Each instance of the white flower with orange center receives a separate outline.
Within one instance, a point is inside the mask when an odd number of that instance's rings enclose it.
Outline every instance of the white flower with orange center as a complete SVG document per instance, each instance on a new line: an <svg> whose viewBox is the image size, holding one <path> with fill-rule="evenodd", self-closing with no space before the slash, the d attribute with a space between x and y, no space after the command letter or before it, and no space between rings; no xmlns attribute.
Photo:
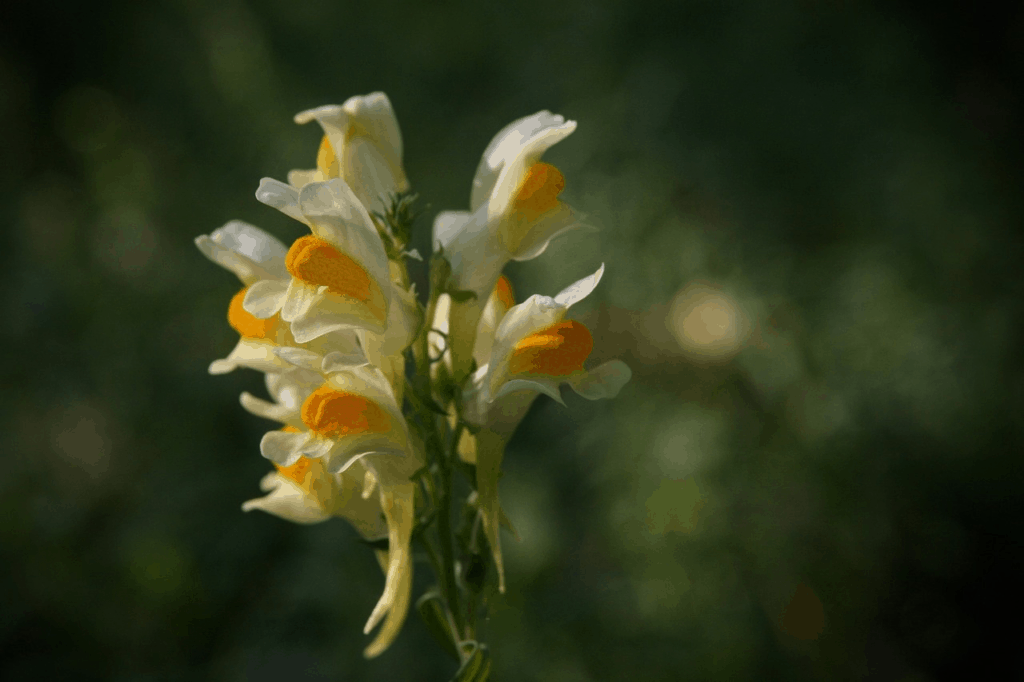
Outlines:
<svg viewBox="0 0 1024 682"><path fill-rule="evenodd" d="M529 260L542 254L552 239L579 224L575 212L558 198L565 186L564 176L556 167L540 160L545 151L575 131L576 123L546 111L512 122L495 136L485 151L474 178L470 201L470 212L441 212L434 222L434 241L440 243L452 267L453 283L458 289L472 291L477 299L453 304L450 323L456 376L461 378L469 368L468 360L480 315L487 297L494 288L504 266L511 260Z"/></svg>
<svg viewBox="0 0 1024 682"><path fill-rule="evenodd" d="M612 360L588 371L584 365L593 348L593 339L589 330L579 321L564 319L569 308L589 295L596 287L604 272L603 264L595 273L572 284L554 297L535 295L508 310L496 330L488 364L478 370L464 396L464 417L481 427L476 436L476 467L477 487L484 530L492 549L499 576L499 589L504 592L504 573L498 530L500 515L497 486L505 446L536 397L542 393L562 403L559 388L565 382L583 397L592 400L615 397L631 376L631 370L620 360Z"/></svg>
<svg viewBox="0 0 1024 682"><path fill-rule="evenodd" d="M250 287L243 301L244 309L258 318L266 319L278 314L289 325L296 342L305 343L333 331L349 329L366 329L382 335L387 329L393 286L389 277L388 261L382 240L365 209L345 182L339 179L307 184L300 190L265 177L257 192L257 199L310 226L312 234L297 239L287 251L284 264L289 275L289 281L263 280Z"/></svg>
<svg viewBox="0 0 1024 682"><path fill-rule="evenodd" d="M351 97L343 105L329 105L302 112L295 116L295 123L304 124L315 120L325 132L317 156L317 168L310 170L292 170L287 179L292 186L301 187L308 183L340 178L348 184L363 205L370 211L382 213L388 196L408 190L408 182L402 164L403 151L401 133L390 101L384 93L376 92L368 95Z"/></svg>
<svg viewBox="0 0 1024 682"><path fill-rule="evenodd" d="M260 510L292 522L305 524L318 523L337 516L347 519L365 539L377 539L387 535L387 526L378 497L372 487L367 490L367 478L372 478L360 462L356 462L343 474L328 474L321 460L303 457L288 467L275 466L275 471L266 475L259 484L268 495L245 502L242 506L243 511ZM295 427L285 426L284 431L296 431Z"/></svg>
<svg viewBox="0 0 1024 682"><path fill-rule="evenodd" d="M234 273L245 286L230 301L227 317L229 324L240 336L240 340L226 358L213 361L209 368L210 374L221 374L245 367L267 372L287 371L290 367L274 354L273 350L277 345L293 343L288 327L277 315L264 319L257 318L243 309L243 300L250 287L261 281L284 282L289 278L285 263L286 247L273 236L254 226L242 221L232 221L210 234L197 237L195 243L202 253L214 262Z"/></svg>

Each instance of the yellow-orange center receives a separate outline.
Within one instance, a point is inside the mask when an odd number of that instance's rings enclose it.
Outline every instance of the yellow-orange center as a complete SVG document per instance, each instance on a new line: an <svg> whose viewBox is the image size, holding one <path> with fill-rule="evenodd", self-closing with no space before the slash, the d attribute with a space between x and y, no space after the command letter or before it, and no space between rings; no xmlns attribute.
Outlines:
<svg viewBox="0 0 1024 682"><path fill-rule="evenodd" d="M340 176L340 168L334 150L327 137L323 136L317 155L317 169L328 178L335 178Z"/></svg>
<svg viewBox="0 0 1024 682"><path fill-rule="evenodd" d="M511 283L504 275L500 275L495 290L496 296L507 310L515 305L515 298Z"/></svg>
<svg viewBox="0 0 1024 682"><path fill-rule="evenodd" d="M557 207L558 203L558 195L563 191L565 184L564 177L560 171L552 165L543 162L539 162L530 167L517 193L513 206L513 211L529 221L535 220L543 214Z"/></svg>
<svg viewBox="0 0 1024 682"><path fill-rule="evenodd" d="M294 277L318 286L327 286L331 292L352 298L362 302L369 302L378 288L364 268L351 258L338 250L329 243L312 235L306 235L296 240L288 251L285 264L288 270Z"/></svg>
<svg viewBox="0 0 1024 682"><path fill-rule="evenodd" d="M347 435L357 435L367 433L384 433L391 429L391 417L378 405L360 396L335 390L328 386L322 386L311 394L304 402L301 409L301 417L305 425L318 434L335 438Z"/></svg>
<svg viewBox="0 0 1024 682"><path fill-rule="evenodd" d="M260 339L265 339L274 335L274 331L277 321L277 315L267 319L260 319L243 309L243 301L248 288L244 288L231 299L228 311L228 319L230 326L238 332L243 338Z"/></svg>
<svg viewBox="0 0 1024 682"><path fill-rule="evenodd" d="M555 376L565 376L582 370L584 361L588 358L593 349L593 340L591 334L585 325L572 319L558 323L526 337L517 343L509 362L509 373L514 374L528 373Z"/></svg>

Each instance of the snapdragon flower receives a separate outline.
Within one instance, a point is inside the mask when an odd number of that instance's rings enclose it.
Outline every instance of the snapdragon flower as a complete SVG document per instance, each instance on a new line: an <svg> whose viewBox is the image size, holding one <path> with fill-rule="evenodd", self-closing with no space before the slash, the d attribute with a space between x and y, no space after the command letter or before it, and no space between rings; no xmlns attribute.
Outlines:
<svg viewBox="0 0 1024 682"><path fill-rule="evenodd" d="M386 207L383 202L387 196L408 190L408 184L402 164L403 151L401 133L390 101L384 93L376 92L368 95L350 97L343 105L329 105L301 112L295 116L295 123L304 124L315 120L325 132L317 156L317 167L311 170L293 170L288 175L289 184L299 188L311 182L320 182L336 178L344 180L368 211L382 213Z"/></svg>
<svg viewBox="0 0 1024 682"><path fill-rule="evenodd" d="M228 303L228 322L241 338L228 356L209 365L211 374L247 367L264 372L268 399L243 392L239 401L248 412L278 424L260 440L259 451L275 468L259 482L264 495L244 502L243 511L260 510L302 525L343 517L373 544L385 576L383 590L363 629L377 634L363 653L376 657L393 642L408 615L413 577L412 543L414 530L436 573L438 593L426 595L419 608L429 627L463 663L459 678L485 670L475 622L486 588L483 536L490 546L501 592L506 585L497 526L511 526L498 501L497 484L505 446L534 399L542 393L559 400L562 383L589 399L615 396L631 375L619 360L586 369L593 342L588 328L566 317L568 308L594 291L604 267L552 297L532 296L517 306L509 281L500 272L509 261L536 258L561 233L579 225L579 214L558 198L565 184L561 171L540 159L546 150L573 132L576 123L545 111L513 122L496 135L486 149L472 183L469 211L441 212L433 224L436 250L431 259L426 326L406 262L415 216L402 163L402 139L389 99L379 92L297 114L296 123L317 121L324 132L314 169L290 171L287 184L264 177L256 198L306 225L311 231L288 246L252 225L237 220L195 240L203 254L235 274L244 286ZM463 530L452 532L453 472L468 473L472 490L462 504Z"/></svg>
<svg viewBox="0 0 1024 682"><path fill-rule="evenodd" d="M510 260L525 261L541 256L553 238L578 225L575 211L558 198L565 185L563 174L553 165L540 161L544 152L576 130L576 123L544 110L513 122L500 131L486 148L473 180L469 212L447 211L439 214L434 221L434 241L440 244L451 264L453 284L460 290L473 292L473 300L452 302L449 325L455 376L461 380L468 372L477 327L487 297L494 288L503 268Z"/></svg>
<svg viewBox="0 0 1024 682"><path fill-rule="evenodd" d="M583 367L593 348L593 339L587 327L578 321L565 319L568 309L591 294L603 277L603 264L596 272L574 283L553 297L535 295L509 309L495 331L490 358L475 374L463 398L465 419L481 428L476 435L475 452L477 487L484 530L490 544L499 576L499 589L504 592L504 571L498 530L500 514L497 485L506 444L537 396L543 393L564 404L559 391L560 384L568 384L581 396L590 400L615 397L631 376L631 370L620 360L612 360L588 371Z"/></svg>

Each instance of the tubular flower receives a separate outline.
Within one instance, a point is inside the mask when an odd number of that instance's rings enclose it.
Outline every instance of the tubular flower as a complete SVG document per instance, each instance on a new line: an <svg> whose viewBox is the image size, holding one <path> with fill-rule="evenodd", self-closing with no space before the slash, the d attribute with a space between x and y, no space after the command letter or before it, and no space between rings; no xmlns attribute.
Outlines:
<svg viewBox="0 0 1024 682"><path fill-rule="evenodd" d="M307 524L322 522L334 517L342 517L349 521L365 539L377 539L387 535L387 525L381 507L379 497L371 487L365 496L367 478L373 478L360 462L356 462L342 474L329 474L320 459L301 458L289 467L275 466L275 470L261 479L260 488L269 494L242 504L242 511L261 510L292 522ZM285 426L284 431L296 428Z"/></svg>
<svg viewBox="0 0 1024 682"><path fill-rule="evenodd" d="M226 358L213 361L208 369L211 374L221 374L230 372L241 366L267 372L286 371L290 367L274 355L273 349L276 345L294 343L285 325L276 314L266 319L256 318L243 309L242 301L250 286L262 281L282 282L287 280L288 274L285 264L286 247L273 236L254 226L242 221L231 221L210 234L197 237L195 242L200 251L212 261L234 273L245 286L231 299L227 315L229 323L240 335L240 340Z"/></svg>
<svg viewBox="0 0 1024 682"><path fill-rule="evenodd" d="M559 385L566 382L582 397L592 400L615 397L631 376L629 368L619 360L613 360L588 371L583 366L593 347L593 340L588 329L577 321L564 319L568 309L591 293L600 281L604 268L603 264L595 273L572 284L554 297L535 295L508 310L496 329L489 361L476 372L464 396L465 417L480 427L475 444L477 488L484 531L490 544L499 575L499 589L504 590L504 573L498 530L500 515L497 487L505 446L535 398L542 393L564 404L559 393Z"/></svg>
<svg viewBox="0 0 1024 682"><path fill-rule="evenodd" d="M479 321L473 349L473 358L479 368L488 363L497 326L509 309L515 305L514 291L508 278L502 275L488 298ZM445 346L449 333L449 317L452 301L448 294L441 294L436 305L434 320L432 327L437 333L428 337L431 358L440 358L440 362L435 362L432 366L435 383L442 363L449 373L452 374L452 362L450 350ZM476 464L476 437L467 430L463 430L457 445L457 453L463 461ZM457 420L454 405L449 405L449 422L452 428L456 428Z"/></svg>
<svg viewBox="0 0 1024 682"><path fill-rule="evenodd" d="M470 352L485 298L494 288L504 266L511 260L529 260L542 254L552 239L578 224L574 210L557 198L564 187L564 177L556 167L541 161L543 152L575 131L576 123L544 111L511 123L498 133L485 150L474 179L470 200L470 212L441 212L434 222L434 241L440 243L450 261L455 284L459 289L472 291L478 298L453 304L450 319L455 375L459 379L468 373Z"/></svg>
<svg viewBox="0 0 1024 682"><path fill-rule="evenodd" d="M408 183L402 165L403 148L400 130L390 101L384 93L376 92L368 95L351 97L343 105L329 105L301 112L295 116L295 123L304 124L314 120L318 122L324 133L317 156L317 168L310 170L292 170L287 179L292 186L301 187L308 183L340 178L346 182L363 205L371 212L384 212L384 202L389 195L408 190Z"/></svg>
<svg viewBox="0 0 1024 682"><path fill-rule="evenodd" d="M296 341L304 343L333 331L345 329L366 329L382 335L387 328L393 286L388 275L388 261L382 241L366 210L345 182L339 179L307 184L300 190L265 177L257 193L257 199L310 226L312 234L297 239L286 252L285 264L289 277L287 282L263 280L250 287L243 302L245 310L261 320L279 314L287 322Z"/></svg>
<svg viewBox="0 0 1024 682"><path fill-rule="evenodd" d="M410 599L412 574L411 535L415 520L414 508L415 488L409 477L426 461L423 455L410 441L404 419L385 375L367 362L357 343L342 351L335 351L324 357L304 349L281 349L277 352L309 376L317 370L325 378L317 388L307 393L308 383L294 395L306 395L299 406L293 397L263 411L262 416L271 416L287 425L284 429L267 433L261 442L261 452L282 472L298 466L301 471L322 471L324 476L338 474L364 480L366 497L376 489L387 528L389 549L383 561L387 574L384 592L365 627L367 634L383 620L378 636L366 651L366 656L377 656L393 641L405 619ZM292 486L277 495L293 504L297 494ZM313 506L312 517L319 502L304 491L303 504ZM252 412L254 398L242 402Z"/></svg>

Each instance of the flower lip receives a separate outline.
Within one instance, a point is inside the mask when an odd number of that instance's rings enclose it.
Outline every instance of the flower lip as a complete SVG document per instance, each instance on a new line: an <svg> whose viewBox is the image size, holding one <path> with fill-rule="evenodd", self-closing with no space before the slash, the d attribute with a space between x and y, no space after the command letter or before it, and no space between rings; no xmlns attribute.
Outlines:
<svg viewBox="0 0 1024 682"><path fill-rule="evenodd" d="M517 342L510 358L508 370L510 374L539 374L562 377L583 371L583 364L593 350L593 338L586 326L574 320L568 320L556 323L542 330L529 335Z"/></svg>
<svg viewBox="0 0 1024 682"><path fill-rule="evenodd" d="M303 423L317 434L333 438L356 435L388 432L391 428L391 419L389 414L375 403L359 395L335 390L327 384L313 392L302 405L301 412Z"/></svg>
<svg viewBox="0 0 1024 682"><path fill-rule="evenodd" d="M277 315L263 320L244 310L243 303L248 287L239 291L231 300L228 311L228 319L230 326L238 332L243 338L256 339L265 339L272 338L275 334L277 323Z"/></svg>
<svg viewBox="0 0 1024 682"><path fill-rule="evenodd" d="M286 259L286 267L293 276L309 283L328 287L329 291L367 303L373 298L375 283L365 270L355 261L329 243L312 235L306 235L296 240L289 250Z"/></svg>

